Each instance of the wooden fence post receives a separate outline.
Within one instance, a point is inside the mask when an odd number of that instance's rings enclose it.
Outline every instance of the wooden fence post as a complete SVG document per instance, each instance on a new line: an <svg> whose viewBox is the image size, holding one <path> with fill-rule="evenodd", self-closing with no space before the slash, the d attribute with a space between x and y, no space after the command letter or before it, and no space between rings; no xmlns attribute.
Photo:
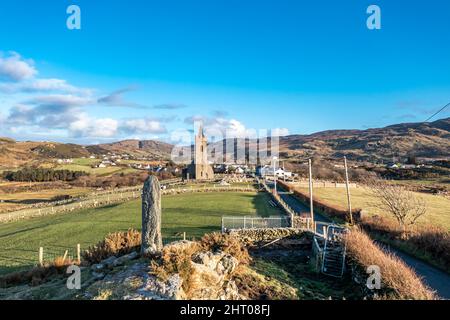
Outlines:
<svg viewBox="0 0 450 320"><path fill-rule="evenodd" d="M43 266L43 251L44 253L43 249L44 251L43 247L40 247L39 250L39 266Z"/></svg>
<svg viewBox="0 0 450 320"><path fill-rule="evenodd" d="M183 232L183 240L186 241L186 232Z"/></svg>
<svg viewBox="0 0 450 320"><path fill-rule="evenodd" d="M344 159L345 170L346 186L347 196L349 215L349 221L353 226L353 219L351 202L350 189L349 184L349 180L347 163L347 159L345 156Z"/></svg>
<svg viewBox="0 0 450 320"><path fill-rule="evenodd" d="M77 260L78 264L81 264L81 248L80 244L77 244Z"/></svg>
<svg viewBox="0 0 450 320"><path fill-rule="evenodd" d="M63 262L62 263L64 264L68 254L68 250L65 250L65 252L63 258Z"/></svg>

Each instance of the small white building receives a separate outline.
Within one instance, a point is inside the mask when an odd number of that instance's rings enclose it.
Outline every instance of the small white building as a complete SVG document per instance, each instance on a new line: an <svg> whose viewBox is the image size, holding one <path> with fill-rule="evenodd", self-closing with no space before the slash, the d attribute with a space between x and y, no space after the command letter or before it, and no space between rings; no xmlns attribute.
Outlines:
<svg viewBox="0 0 450 320"><path fill-rule="evenodd" d="M238 174L244 174L245 172L245 171L242 167L238 167L235 169L235 173Z"/></svg>
<svg viewBox="0 0 450 320"><path fill-rule="evenodd" d="M275 169L271 166L266 165L260 169L260 172L261 176L274 176L274 175L281 178L288 177L292 177L293 175L293 173L282 168L278 168L274 170Z"/></svg>

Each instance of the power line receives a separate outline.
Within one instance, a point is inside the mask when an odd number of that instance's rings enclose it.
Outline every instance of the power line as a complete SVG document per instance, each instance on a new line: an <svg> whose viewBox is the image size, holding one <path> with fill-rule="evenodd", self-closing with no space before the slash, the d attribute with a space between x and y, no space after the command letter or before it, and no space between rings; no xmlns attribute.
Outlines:
<svg viewBox="0 0 450 320"><path fill-rule="evenodd" d="M438 114L443 111L449 106L450 106L450 103L447 104L438 111L431 116L426 120L424 121L427 122L433 118Z"/></svg>

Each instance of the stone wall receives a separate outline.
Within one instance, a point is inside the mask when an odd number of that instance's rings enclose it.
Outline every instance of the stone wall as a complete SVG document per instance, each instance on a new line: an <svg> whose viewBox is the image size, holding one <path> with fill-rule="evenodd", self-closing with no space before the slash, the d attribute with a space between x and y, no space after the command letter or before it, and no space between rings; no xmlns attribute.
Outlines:
<svg viewBox="0 0 450 320"><path fill-rule="evenodd" d="M260 229L249 229L231 230L229 233L238 237L245 243L252 243L257 242L270 241L275 240L280 238L299 237L297 238L313 236L307 231L302 230L293 228L262 228Z"/></svg>

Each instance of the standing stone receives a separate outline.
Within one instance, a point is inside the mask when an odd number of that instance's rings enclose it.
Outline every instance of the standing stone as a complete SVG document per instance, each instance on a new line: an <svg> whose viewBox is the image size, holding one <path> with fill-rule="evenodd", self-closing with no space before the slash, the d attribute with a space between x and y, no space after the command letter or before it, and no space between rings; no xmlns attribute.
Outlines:
<svg viewBox="0 0 450 320"><path fill-rule="evenodd" d="M162 248L161 223L161 186L156 176L149 176L144 184L142 196L142 238L141 253L144 255L158 253Z"/></svg>

